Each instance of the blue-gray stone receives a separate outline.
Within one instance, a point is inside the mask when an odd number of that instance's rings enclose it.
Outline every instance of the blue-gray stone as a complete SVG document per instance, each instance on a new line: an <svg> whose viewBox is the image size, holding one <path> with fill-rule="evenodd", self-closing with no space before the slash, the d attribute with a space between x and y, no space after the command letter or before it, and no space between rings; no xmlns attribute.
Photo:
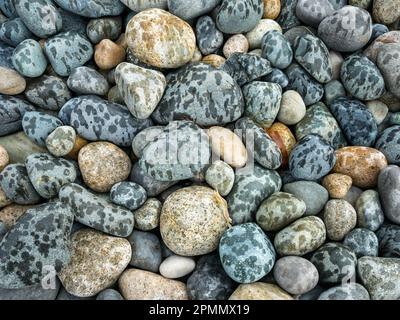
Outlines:
<svg viewBox="0 0 400 320"><path fill-rule="evenodd" d="M355 253L358 258L365 256L378 256L379 245L377 237L374 232L364 228L356 228L349 232L345 237L343 241L343 244L350 248Z"/></svg>
<svg viewBox="0 0 400 320"><path fill-rule="evenodd" d="M50 199L57 196L60 189L64 185L75 181L77 177L77 170L75 166L72 162L62 158L57 158L47 153L36 153L27 157L26 162L26 168L30 179L35 189L43 198Z"/></svg>
<svg viewBox="0 0 400 320"><path fill-rule="evenodd" d="M168 8L169 12L181 18L186 21L203 15L213 10L222 0L204 0L198 1L176 0L168 0Z"/></svg>
<svg viewBox="0 0 400 320"><path fill-rule="evenodd" d="M235 181L232 189L226 199L227 201L230 215L234 224L239 224L254 221L256 211L263 200L272 194L279 191L281 188L282 183L279 174L273 170L266 169L257 164L248 168L239 169L235 174Z"/></svg>
<svg viewBox="0 0 400 320"><path fill-rule="evenodd" d="M395 125L384 130L378 139L376 143L375 148L382 152L385 156L389 164L400 165L400 125Z"/></svg>
<svg viewBox="0 0 400 320"><path fill-rule="evenodd" d="M335 10L336 10L340 9L348 4L348 0L329 0L329 1L332 5L334 9Z"/></svg>
<svg viewBox="0 0 400 320"><path fill-rule="evenodd" d="M197 41L199 48L203 55L208 55L216 52L223 44L224 39L222 32L218 30L213 19L209 16L202 16L197 20L196 27L196 35Z"/></svg>
<svg viewBox="0 0 400 320"><path fill-rule="evenodd" d="M4 136L22 130L22 118L26 112L36 110L33 106L25 101L19 98L5 95L0 95L0 136Z"/></svg>
<svg viewBox="0 0 400 320"><path fill-rule="evenodd" d="M1 188L9 199L15 203L23 205L26 204L36 204L42 199L33 186L29 178L25 165L19 164L9 164L0 174L0 184Z"/></svg>
<svg viewBox="0 0 400 320"><path fill-rule="evenodd" d="M134 217L132 212L124 208L111 203L108 199L94 194L90 192L83 187L74 183L63 186L60 190L59 195L60 200L66 205L70 207L73 211L75 215L75 219L82 224L103 232L109 234L120 237L126 237L131 234L134 226Z"/></svg>
<svg viewBox="0 0 400 320"><path fill-rule="evenodd" d="M400 197L398 196L400 192L400 168L395 165L390 165L382 170L381 169L378 179L378 190L381 202L385 216L391 221L397 224L400 224Z"/></svg>
<svg viewBox="0 0 400 320"><path fill-rule="evenodd" d="M125 7L120 1L110 0L54 0L59 6L66 10L82 16L92 18L96 18L106 16L118 16L124 11Z"/></svg>
<svg viewBox="0 0 400 320"><path fill-rule="evenodd" d="M366 228L372 231L375 231L380 228L384 221L384 214L381 205L378 192L374 190L366 190L359 195L357 199L355 204L355 208L357 213L357 224L359 227Z"/></svg>
<svg viewBox="0 0 400 320"><path fill-rule="evenodd" d="M317 180L328 174L334 166L336 161L335 149L318 135L310 134L301 139L295 146L291 152L289 158L289 168L293 176L298 179L307 180Z"/></svg>
<svg viewBox="0 0 400 320"><path fill-rule="evenodd" d="M280 31L276 30L270 30L263 36L261 45L262 53L262 57L270 61L271 65L276 68L280 69L284 69L288 67L291 63L293 59L293 52L291 46L289 42L286 38Z"/></svg>
<svg viewBox="0 0 400 320"><path fill-rule="evenodd" d="M222 70L218 70L207 64L200 63L196 64L190 64L174 72L167 75L167 86L163 97L152 115L153 119L160 124L167 124L173 120L189 119L200 125L206 126L226 124L235 121L243 114L244 104L242 93L239 86L229 74Z"/></svg>
<svg viewBox="0 0 400 320"><path fill-rule="evenodd" d="M4 67L6 68L13 69L14 67L12 61L12 56L14 51L14 47L10 46L5 43L1 41L0 42L0 67Z"/></svg>
<svg viewBox="0 0 400 320"><path fill-rule="evenodd" d="M229 56L229 57L221 67L220 69L225 71L227 73L236 81L239 86L242 86L247 83L257 79L270 73L272 70L270 63L268 60L256 55L252 54L236 52Z"/></svg>
<svg viewBox="0 0 400 320"><path fill-rule="evenodd" d="M44 147L46 146L46 139L50 133L58 127L63 125L62 121L56 117L50 115L42 112L32 111L25 113L22 120L22 126L25 133L29 138L37 144Z"/></svg>
<svg viewBox="0 0 400 320"><path fill-rule="evenodd" d="M121 294L117 291L113 289L106 289L102 291L96 296L96 300L124 300L124 299Z"/></svg>
<svg viewBox="0 0 400 320"><path fill-rule="evenodd" d="M371 38L369 42L370 43L371 43L380 36L384 34L389 32L390 31L388 27L386 25L375 23L372 27L372 33Z"/></svg>
<svg viewBox="0 0 400 320"><path fill-rule="evenodd" d="M284 32L294 27L301 25L301 21L297 18L296 13L296 8L298 0L281 0L281 10L280 15L277 20L277 21L282 28Z"/></svg>
<svg viewBox="0 0 400 320"><path fill-rule="evenodd" d="M131 266L153 272L158 272L160 265L162 261L162 256L160 240L156 235L149 232L135 231L127 238L132 247L132 255L130 263Z"/></svg>
<svg viewBox="0 0 400 320"><path fill-rule="evenodd" d="M345 89L342 83L338 80L332 80L324 85L324 102L328 105L330 105L336 98L341 97L345 97L347 94Z"/></svg>
<svg viewBox="0 0 400 320"><path fill-rule="evenodd" d="M350 145L370 147L374 145L378 132L377 124L372 114L363 103L357 100L345 97L339 97L333 101L330 107L331 112L338 122L346 138Z"/></svg>
<svg viewBox="0 0 400 320"><path fill-rule="evenodd" d="M86 28L86 32L88 37L93 44L97 44L104 39L109 39L113 41L117 40L121 33L122 29L122 19L119 15L118 17L109 17L94 19L90 20Z"/></svg>
<svg viewBox="0 0 400 320"><path fill-rule="evenodd" d="M63 79L55 76L50 76L44 75L41 77L33 80L29 82L24 93L27 99L32 103L43 109L57 111L61 109L64 104L72 98L72 95Z"/></svg>
<svg viewBox="0 0 400 320"><path fill-rule="evenodd" d="M392 224L386 224L381 227L376 233L379 241L379 256L385 257L400 258L400 226Z"/></svg>
<svg viewBox="0 0 400 320"><path fill-rule="evenodd" d="M62 18L62 28L61 32L65 32L72 31L84 34L86 34L86 32L87 20L83 17L68 11L61 8L59 8L59 12Z"/></svg>
<svg viewBox="0 0 400 320"><path fill-rule="evenodd" d="M14 4L14 0L0 0L0 10L10 19L18 17L18 13L16 12Z"/></svg>
<svg viewBox="0 0 400 320"><path fill-rule="evenodd" d="M273 68L271 73L261 78L262 81L271 82L271 83L275 83L281 86L282 89L286 88L288 86L289 82L289 80L285 73L279 69L275 68Z"/></svg>
<svg viewBox="0 0 400 320"><path fill-rule="evenodd" d="M163 132L164 128L164 126L154 126L146 128L138 133L135 137L132 142L132 149L136 157L139 158L141 157L144 149L149 143L154 141L158 135L159 135Z"/></svg>
<svg viewBox="0 0 400 320"><path fill-rule="evenodd" d="M146 190L140 185L136 183L123 181L116 184L111 188L110 194L110 198L112 202L118 205L124 206L130 210L134 210L138 208L143 205L147 198Z"/></svg>
<svg viewBox="0 0 400 320"><path fill-rule="evenodd" d="M55 72L61 76L69 76L73 69L83 65L91 59L93 54L93 48L91 43L83 35L73 31L61 33L48 39L45 43L44 50Z"/></svg>
<svg viewBox="0 0 400 320"><path fill-rule="evenodd" d="M39 284L48 273L44 267L53 267L55 272L59 272L69 261L70 257L69 247L71 230L74 218L72 211L70 209L59 202L50 202L27 210L25 214L19 218L15 225L0 242L0 287L8 289L16 289Z"/></svg>
<svg viewBox="0 0 400 320"><path fill-rule="evenodd" d="M24 288L16 289L4 289L0 288L0 300L10 300L8 301L17 300L55 300L59 291L60 287L60 282L57 277L54 277L54 287L47 289L42 288L42 284L30 286Z"/></svg>
<svg viewBox="0 0 400 320"><path fill-rule="evenodd" d="M361 285L357 283L345 283L338 286L336 286L322 292L318 298L318 300L371 300L368 291Z"/></svg>
<svg viewBox="0 0 400 320"><path fill-rule="evenodd" d="M20 43L26 39L29 39L34 37L33 35L25 25L22 20L22 19L18 17L7 21L0 25L0 39L11 46L16 47Z"/></svg>
<svg viewBox="0 0 400 320"><path fill-rule="evenodd" d="M27 39L22 42L15 48L12 59L14 68L22 75L26 77L38 77L42 75L45 71L47 67L47 61L42 49L39 43L32 39Z"/></svg>
<svg viewBox="0 0 400 320"><path fill-rule="evenodd" d="M257 224L253 223L247 223L235 226L225 231L221 238L219 246L219 253L222 265L226 273L235 281L241 283L252 283L259 280L270 272L274 265L276 257L275 249L267 236Z"/></svg>
<svg viewBox="0 0 400 320"><path fill-rule="evenodd" d="M107 95L109 89L109 85L106 78L102 74L97 71L93 69L88 67L82 66L83 67L78 67L72 70L67 82L68 88L80 95L96 95L103 96Z"/></svg>
<svg viewBox="0 0 400 320"><path fill-rule="evenodd" d="M317 28L320 22L327 16L331 15L335 10L335 9L330 0L321 0L317 1L313 0L298 0L296 8L296 14L297 18L307 25Z"/></svg>
<svg viewBox="0 0 400 320"><path fill-rule="evenodd" d="M225 272L223 268L218 254L210 254L201 257L196 264L196 268L187 281L187 289L189 297L193 300L227 300L234 290L235 288L235 283Z"/></svg>
<svg viewBox="0 0 400 320"><path fill-rule="evenodd" d="M74 127L79 135L90 141L100 141L102 140L111 142L119 146L126 147L130 146L136 134L145 128L152 125L151 119L139 120L134 118L127 108L121 105L104 100L97 96L91 95L86 96L81 96L71 99L63 106L58 115L61 120L67 125Z"/></svg>
<svg viewBox="0 0 400 320"><path fill-rule="evenodd" d="M19 16L30 31L38 37L41 38L46 38L61 31L62 25L62 18L57 8L51 0L14 0L15 8Z"/></svg>

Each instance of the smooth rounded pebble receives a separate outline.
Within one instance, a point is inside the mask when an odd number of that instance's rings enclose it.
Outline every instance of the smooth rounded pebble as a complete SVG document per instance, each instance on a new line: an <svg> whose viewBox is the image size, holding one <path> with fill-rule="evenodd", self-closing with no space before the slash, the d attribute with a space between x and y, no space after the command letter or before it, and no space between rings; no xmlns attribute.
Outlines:
<svg viewBox="0 0 400 320"><path fill-rule="evenodd" d="M183 257L175 255L172 255L165 259L160 265L159 270L160 274L166 278L175 279L183 277L191 273L195 269L196 265L195 261L191 258L187 257Z"/></svg>

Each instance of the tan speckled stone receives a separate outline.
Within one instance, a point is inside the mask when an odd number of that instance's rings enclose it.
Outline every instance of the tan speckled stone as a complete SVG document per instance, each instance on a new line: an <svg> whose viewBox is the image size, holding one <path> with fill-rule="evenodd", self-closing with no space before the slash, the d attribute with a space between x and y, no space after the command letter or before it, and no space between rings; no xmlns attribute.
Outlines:
<svg viewBox="0 0 400 320"><path fill-rule="evenodd" d="M241 284L232 294L228 300L293 300L292 296L280 288L279 286L272 284L260 282L254 282L256 283L245 284Z"/></svg>
<svg viewBox="0 0 400 320"><path fill-rule="evenodd" d="M128 264L131 259L131 246L128 240L121 238L113 237L91 229L82 229L73 234L71 241L71 260L61 271L58 275L65 289L70 293L79 297L88 297L93 296L115 283Z"/></svg>
<svg viewBox="0 0 400 320"><path fill-rule="evenodd" d="M120 291L126 300L189 300L188 295L186 290L186 286L183 282L167 279L157 274L147 271L132 268L125 271L121 276L119 280L119 285Z"/></svg>
<svg viewBox="0 0 400 320"><path fill-rule="evenodd" d="M352 178L346 175L342 174L335 173L333 174L327 175L323 180L323 181L322 185L327 189L331 198L341 199L346 197L347 193L350 189L352 185Z"/></svg>
<svg viewBox="0 0 400 320"><path fill-rule="evenodd" d="M149 198L140 208L134 211L135 223L135 228L144 231L148 231L156 228L159 224L160 216L162 207L162 203L158 199L154 198Z"/></svg>
<svg viewBox="0 0 400 320"><path fill-rule="evenodd" d="M335 199L327 202L325 206L323 218L326 228L328 238L334 241L341 241L351 230L355 228L357 220L357 214L353 206L345 200L341 199Z"/></svg>
<svg viewBox="0 0 400 320"><path fill-rule="evenodd" d="M375 63L376 63L377 57L380 50L385 44L396 43L400 43L400 31L391 31L389 32L384 34L380 36L372 42L372 43L365 51L364 49L364 54L371 60Z"/></svg>
<svg viewBox="0 0 400 320"><path fill-rule="evenodd" d="M281 9L281 1L279 0L263 0L264 4L264 11L263 18L268 19L275 19L279 16Z"/></svg>
<svg viewBox="0 0 400 320"><path fill-rule="evenodd" d="M394 23L400 16L400 1L398 0L374 0L373 3L373 8L372 12L374 20L378 23L381 23L386 25Z"/></svg>
<svg viewBox="0 0 400 320"><path fill-rule="evenodd" d="M162 9L153 8L141 12L135 15L129 22L126 29L126 37L128 45L134 55L143 62L156 67L163 68L177 68L189 62L193 57L196 46L196 38L193 30L190 25L183 20Z"/></svg>
<svg viewBox="0 0 400 320"><path fill-rule="evenodd" d="M91 189L97 192L108 192L114 184L126 180L130 173L131 167L131 163L130 159L126 153L118 147L111 143L107 142L94 142L83 147L80 151L78 157L78 162L82 175L84 181Z"/></svg>
<svg viewBox="0 0 400 320"><path fill-rule="evenodd" d="M336 163L333 169L333 173L339 173L347 175L351 177L355 186L362 188L367 188L374 187L377 183L378 176L380 171L387 166L387 161L384 155L379 151L373 148L356 146L346 147L336 150Z"/></svg>
<svg viewBox="0 0 400 320"><path fill-rule="evenodd" d="M125 60L126 53L125 49L121 46L108 39L104 39L97 45L95 47L94 59L98 67L103 70L108 70L113 68Z"/></svg>
<svg viewBox="0 0 400 320"><path fill-rule="evenodd" d="M9 157L7 150L2 146L0 144L0 172L8 165L10 160Z"/></svg>
<svg viewBox="0 0 400 320"><path fill-rule="evenodd" d="M203 255L212 252L218 247L219 241L223 233L230 225L231 220L228 213L227 203L218 193L210 188L201 186L192 186L177 190L168 197L164 203L161 214L160 221L160 232L163 240L169 249L176 254L184 256L192 256Z"/></svg>
<svg viewBox="0 0 400 320"><path fill-rule="evenodd" d="M219 55L215 54L211 54L202 58L202 62L210 65L216 68L218 68L222 66L225 62L227 60L223 57Z"/></svg>
<svg viewBox="0 0 400 320"><path fill-rule="evenodd" d="M232 54L237 52L242 53L247 53L249 49L249 44L247 38L242 34L237 34L232 36L225 42L225 43L223 47L223 53L226 58L229 58Z"/></svg>
<svg viewBox="0 0 400 320"><path fill-rule="evenodd" d="M24 205L10 204L2 209L1 211L0 209L0 222L4 223L8 229L12 228L18 219L29 209L35 207L31 205Z"/></svg>
<svg viewBox="0 0 400 320"><path fill-rule="evenodd" d="M2 67L0 67L0 94L13 95L17 95L21 93L25 90L26 86L26 82L24 78L17 72L14 70L8 68Z"/></svg>

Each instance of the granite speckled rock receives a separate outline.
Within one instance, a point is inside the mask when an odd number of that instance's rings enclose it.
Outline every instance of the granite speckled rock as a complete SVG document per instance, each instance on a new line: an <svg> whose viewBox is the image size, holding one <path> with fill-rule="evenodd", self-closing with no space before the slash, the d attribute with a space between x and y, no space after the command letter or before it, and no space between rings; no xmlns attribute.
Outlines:
<svg viewBox="0 0 400 320"><path fill-rule="evenodd" d="M358 258L365 256L378 256L379 244L378 239L374 232L367 229L361 228L356 228L347 234L343 240L343 244L352 249Z"/></svg>
<svg viewBox="0 0 400 320"><path fill-rule="evenodd" d="M320 22L326 17L331 15L335 10L333 4L328 0L323 0L318 2L311 0L297 0L296 13L297 18L306 24L317 28Z"/></svg>
<svg viewBox="0 0 400 320"><path fill-rule="evenodd" d="M110 193L110 198L113 203L126 207L130 210L134 210L138 208L143 205L147 198L146 192L144 188L136 183L123 181L116 184L111 188Z"/></svg>
<svg viewBox="0 0 400 320"><path fill-rule="evenodd" d="M88 67L83 66L73 69L68 79L67 84L70 89L80 95L89 95L91 94L96 95L103 96L107 94L109 90L109 85L107 81L104 76L97 71L93 69Z"/></svg>
<svg viewBox="0 0 400 320"><path fill-rule="evenodd" d="M218 191L221 196L227 196L232 189L234 182L235 178L234 171L227 163L220 160L217 160L208 168L205 175L205 179L208 184L213 188Z"/></svg>
<svg viewBox="0 0 400 320"><path fill-rule="evenodd" d="M363 192L358 198L356 202L355 206L357 213L357 224L359 227L366 228L372 231L376 231L383 224L384 220L384 214L382 210L381 204L378 192L371 189Z"/></svg>
<svg viewBox="0 0 400 320"><path fill-rule="evenodd" d="M27 39L22 42L15 48L12 59L14 68L22 75L28 77L38 77L42 75L46 69L47 65L47 61L41 48L38 42L32 39Z"/></svg>
<svg viewBox="0 0 400 320"><path fill-rule="evenodd" d="M196 37L198 45L200 50L203 55L207 55L215 52L222 46L224 41L222 32L218 30L213 19L209 16L202 16L197 20L196 27Z"/></svg>
<svg viewBox="0 0 400 320"><path fill-rule="evenodd" d="M396 125L388 128L383 131L379 137L376 142L375 147L377 149L384 154L389 164L393 164L398 165L400 164L400 126Z"/></svg>
<svg viewBox="0 0 400 320"><path fill-rule="evenodd" d="M357 215L355 210L346 200L340 199L334 199L327 202L325 206L323 217L324 222L326 227L327 233L328 238L334 241L341 241L356 225L357 219Z"/></svg>
<svg viewBox="0 0 400 320"><path fill-rule="evenodd" d="M22 126L25 133L29 138L39 145L44 147L46 144L45 142L49 134L53 131L58 127L64 124L56 117L49 115L45 113L41 112L31 111L33 112L26 112L23 117L22 122Z"/></svg>
<svg viewBox="0 0 400 320"><path fill-rule="evenodd" d="M113 41L117 40L121 33L122 29L122 18L117 16L118 17L108 17L93 19L89 21L86 27L86 33L88 37L93 44L97 44L104 39L109 39Z"/></svg>
<svg viewBox="0 0 400 320"><path fill-rule="evenodd" d="M262 56L270 61L272 66L279 69L284 69L288 67L291 63L293 59L293 51L288 40L286 38L280 31L276 30L271 30L263 35L261 46L262 52Z"/></svg>
<svg viewBox="0 0 400 320"><path fill-rule="evenodd" d="M33 35L25 25L22 20L20 17L12 19L6 21L0 25L0 39L9 45L15 47L23 41L27 39L32 39Z"/></svg>
<svg viewBox="0 0 400 320"><path fill-rule="evenodd" d="M336 286L324 291L319 295L318 300L370 300L370 296L367 290L361 285L357 283L345 283L339 286Z"/></svg>
<svg viewBox="0 0 400 320"><path fill-rule="evenodd" d="M104 16L115 16L119 15L123 12L125 7L120 1L116 2L113 0L82 0L78 1L62 0L55 0L56 3L62 8L66 10L85 17L96 18Z"/></svg>
<svg viewBox="0 0 400 320"><path fill-rule="evenodd" d="M377 64L383 75L387 89L391 92L398 98L400 98L399 80L400 72L400 44L386 44L378 51Z"/></svg>
<svg viewBox="0 0 400 320"><path fill-rule="evenodd" d="M68 126L60 126L55 129L46 139L46 146L49 152L56 157L60 157L68 155L73 149L75 144L76 139L76 135L75 131L72 127Z"/></svg>

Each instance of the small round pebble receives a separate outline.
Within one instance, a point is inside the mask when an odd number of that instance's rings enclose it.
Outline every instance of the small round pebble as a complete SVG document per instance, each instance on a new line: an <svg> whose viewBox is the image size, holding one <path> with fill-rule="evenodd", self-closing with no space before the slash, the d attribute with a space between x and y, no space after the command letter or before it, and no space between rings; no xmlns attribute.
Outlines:
<svg viewBox="0 0 400 320"><path fill-rule="evenodd" d="M136 183L132 182L128 182L124 181L125 182L120 182L112 186L110 193L110 198L113 203L126 207L130 210L134 210L138 208L144 204L147 199L146 191L143 187Z"/></svg>
<svg viewBox="0 0 400 320"><path fill-rule="evenodd" d="M297 124L299 122L303 119L306 113L306 107L302 98L300 94L293 90L289 90L284 92L282 96L281 104L277 119L281 122L288 126Z"/></svg>
<svg viewBox="0 0 400 320"><path fill-rule="evenodd" d="M217 160L207 169L205 177L206 182L213 188L218 191L221 196L227 196L230 192L233 186L235 177L233 168L223 161Z"/></svg>
<svg viewBox="0 0 400 320"><path fill-rule="evenodd" d="M352 178L346 175L334 173L334 174L327 175L324 179L323 178L322 184L328 191L331 198L342 199L346 196L352 185Z"/></svg>
<svg viewBox="0 0 400 320"><path fill-rule="evenodd" d="M242 34L237 34L232 36L225 42L225 43L223 47L223 53L226 58L228 58L233 54L238 52L241 53L247 53L249 49L249 43L247 38Z"/></svg>
<svg viewBox="0 0 400 320"><path fill-rule="evenodd" d="M325 207L323 219L326 227L327 233L328 238L335 241L341 241L351 230L355 228L357 220L357 215L355 209L346 201L342 199L332 200L328 201Z"/></svg>
<svg viewBox="0 0 400 320"><path fill-rule="evenodd" d="M132 250L132 256L130 261L130 265L136 267L146 270L154 272L158 272L160 265L162 261L161 246L160 241L156 235L151 233L134 230L132 234L128 238L129 243L131 244Z"/></svg>
<svg viewBox="0 0 400 320"><path fill-rule="evenodd" d="M158 227L162 207L162 203L158 199L154 198L148 198L144 204L138 209L134 211L135 225L136 228L142 231L149 231L154 229Z"/></svg>
<svg viewBox="0 0 400 320"><path fill-rule="evenodd" d="M343 244L352 249L358 258L365 256L378 256L379 244L378 239L374 232L367 229L361 228L356 228L347 234L343 240Z"/></svg>
<svg viewBox="0 0 400 320"><path fill-rule="evenodd" d="M160 274L166 278L175 279L183 277L191 273L195 269L196 265L195 261L191 258L187 257L183 257L175 255L172 255L165 259L160 265L159 270Z"/></svg>
<svg viewBox="0 0 400 320"><path fill-rule="evenodd" d="M46 146L50 153L57 157L61 157L69 154L73 150L75 143L76 137L76 133L73 127L67 126L60 126L55 129L46 139Z"/></svg>

